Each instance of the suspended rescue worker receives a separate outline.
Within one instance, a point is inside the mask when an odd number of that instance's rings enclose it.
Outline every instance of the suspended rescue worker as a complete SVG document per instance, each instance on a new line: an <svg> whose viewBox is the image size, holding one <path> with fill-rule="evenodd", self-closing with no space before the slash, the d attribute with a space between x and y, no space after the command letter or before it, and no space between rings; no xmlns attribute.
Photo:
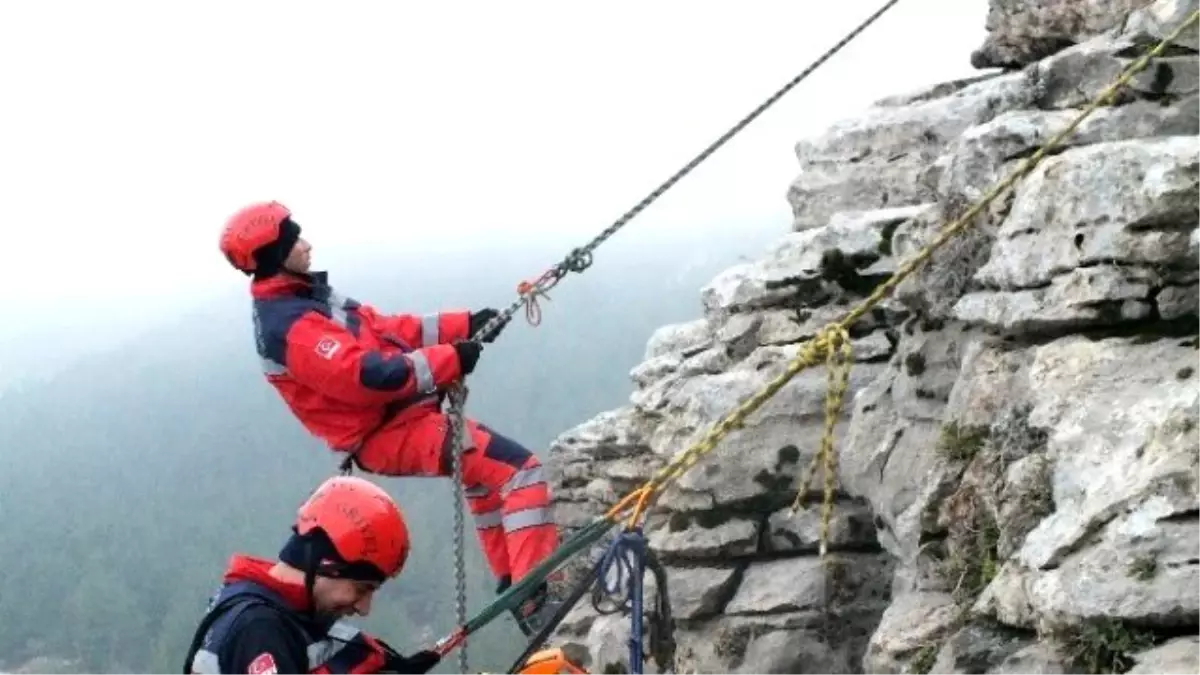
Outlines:
<svg viewBox="0 0 1200 675"><path fill-rule="evenodd" d="M289 209L275 201L247 205L229 217L220 239L220 250L233 266L252 278L253 318L258 353L266 376L304 427L367 472L395 476L450 476L452 441L447 416L440 411L440 392L473 370L481 352L478 344L468 340L499 312L491 308L476 312L446 311L431 315L387 314L333 291L326 272L310 271L311 245L303 239ZM528 449L481 423L465 419L463 470L464 487L485 557L501 591L522 578L557 547L557 532L552 520L549 491L539 459ZM536 630L533 622L547 595L544 583L529 601L514 613L525 632Z"/></svg>
<svg viewBox="0 0 1200 675"><path fill-rule="evenodd" d="M401 572L410 550L408 530L400 509L385 491L361 477L341 476L326 480L299 509L291 537L280 550L278 562L237 554L232 557L220 588L195 634L184 665L183 673L247 673L251 675L274 673L425 673L440 662L436 651L420 651L406 658L378 638L358 630L344 620L347 616L369 614L373 595L383 582Z"/></svg>

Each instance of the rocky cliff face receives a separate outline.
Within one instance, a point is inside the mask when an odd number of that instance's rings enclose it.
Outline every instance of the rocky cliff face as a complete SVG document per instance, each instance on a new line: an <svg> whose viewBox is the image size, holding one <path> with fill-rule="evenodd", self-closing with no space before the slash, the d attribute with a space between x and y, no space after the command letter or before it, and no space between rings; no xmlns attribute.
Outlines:
<svg viewBox="0 0 1200 675"><path fill-rule="evenodd" d="M663 496L646 525L651 545L668 566L678 645L672 668L682 672L1196 672L1200 623L1198 296L1200 181L1196 30L1190 30L1112 106L1097 111L1051 156L852 330L854 365L837 431L838 485L825 560L818 557L820 484L801 496L806 508L791 514L798 479L821 442L827 374L822 367L803 372ZM975 64L1009 70L884 100L796 147L801 171L788 191L795 228L759 260L726 270L700 291L703 315L690 323L663 327L650 339L629 404L569 430L552 446L548 464L556 480L558 520L567 528L580 525L636 486L781 370L803 341L846 313L932 236L1071 120L1124 66L1196 9L1197 0L1047 0L1035 3L992 0L987 43L972 57ZM585 600L564 622L557 639L584 648L592 672L627 672L624 615L597 615Z"/></svg>

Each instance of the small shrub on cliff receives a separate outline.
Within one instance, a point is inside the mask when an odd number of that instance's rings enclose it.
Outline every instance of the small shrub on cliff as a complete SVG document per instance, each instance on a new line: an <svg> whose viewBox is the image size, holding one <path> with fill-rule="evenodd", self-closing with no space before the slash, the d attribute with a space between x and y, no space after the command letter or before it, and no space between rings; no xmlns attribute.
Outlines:
<svg viewBox="0 0 1200 675"><path fill-rule="evenodd" d="M915 655L909 665L907 672L914 674L925 674L930 672L936 660L939 649L938 645L934 644L929 644L920 648Z"/></svg>
<svg viewBox="0 0 1200 675"><path fill-rule="evenodd" d="M999 566L996 548L999 538L999 531L994 522L989 519L981 519L985 522L977 522L978 529L971 540L966 541L962 549L954 552L945 562L945 572L948 579L954 584L953 595L957 601L963 604L971 604L997 575Z"/></svg>
<svg viewBox="0 0 1200 675"><path fill-rule="evenodd" d="M987 439L989 431L987 427L959 425L955 422L950 422L943 425L937 447L938 451L951 460L969 461L982 449Z"/></svg>
<svg viewBox="0 0 1200 675"><path fill-rule="evenodd" d="M1125 673L1134 665L1133 655L1153 646L1153 635L1147 631L1131 627L1119 619L1107 617L1085 620L1082 624L1058 626L1051 630L1050 636L1062 646L1063 653L1080 672L1093 673Z"/></svg>

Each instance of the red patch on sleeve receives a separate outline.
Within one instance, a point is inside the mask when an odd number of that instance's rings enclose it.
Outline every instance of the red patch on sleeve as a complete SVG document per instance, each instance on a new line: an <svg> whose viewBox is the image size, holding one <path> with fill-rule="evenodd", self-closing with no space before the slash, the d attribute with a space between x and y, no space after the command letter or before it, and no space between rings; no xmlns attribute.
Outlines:
<svg viewBox="0 0 1200 675"><path fill-rule="evenodd" d="M332 359L335 353L337 352L341 345L336 339L329 337L324 337L316 345L315 350L318 355L328 360Z"/></svg>
<svg viewBox="0 0 1200 675"><path fill-rule="evenodd" d="M278 673L276 662L270 653L264 652L258 656L249 664L247 672L250 675L272 675Z"/></svg>

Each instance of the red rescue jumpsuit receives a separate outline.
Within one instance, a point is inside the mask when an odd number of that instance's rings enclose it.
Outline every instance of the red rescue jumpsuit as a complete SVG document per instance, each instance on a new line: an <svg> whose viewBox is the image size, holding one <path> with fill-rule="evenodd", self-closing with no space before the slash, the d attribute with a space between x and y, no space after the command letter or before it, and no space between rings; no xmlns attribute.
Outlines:
<svg viewBox="0 0 1200 675"><path fill-rule="evenodd" d="M448 311L433 315L383 315L370 306L334 293L323 271L304 276L284 274L253 282L255 336L265 375L306 429L337 451L352 453L359 466L371 473L400 476L450 476L448 421L438 405L438 390L460 379L460 366L452 342L467 338L469 315L466 311ZM557 547L557 533L552 520L549 493L538 458L526 448L469 418L463 458L464 488L488 564L496 578L518 581Z"/></svg>

